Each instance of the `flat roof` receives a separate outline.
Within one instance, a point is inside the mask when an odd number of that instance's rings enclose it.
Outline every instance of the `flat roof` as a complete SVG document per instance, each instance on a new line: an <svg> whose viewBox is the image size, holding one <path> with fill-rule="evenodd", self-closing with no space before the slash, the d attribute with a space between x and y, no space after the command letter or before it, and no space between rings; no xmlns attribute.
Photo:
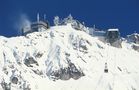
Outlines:
<svg viewBox="0 0 139 90"><path fill-rule="evenodd" d="M119 29L115 28L117 29L109 29L106 31L119 31Z"/></svg>

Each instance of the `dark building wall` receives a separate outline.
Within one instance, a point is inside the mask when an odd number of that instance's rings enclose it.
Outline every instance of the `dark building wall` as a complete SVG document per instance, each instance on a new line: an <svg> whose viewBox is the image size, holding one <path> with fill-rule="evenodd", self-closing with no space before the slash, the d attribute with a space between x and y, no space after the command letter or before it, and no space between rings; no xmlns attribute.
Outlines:
<svg viewBox="0 0 139 90"><path fill-rule="evenodd" d="M25 35L29 33L35 32L39 32L39 28L43 28L47 30L49 27L48 22L45 22L41 21L39 22L35 22L31 24L31 29L29 30L25 30L25 28L22 29L22 35Z"/></svg>

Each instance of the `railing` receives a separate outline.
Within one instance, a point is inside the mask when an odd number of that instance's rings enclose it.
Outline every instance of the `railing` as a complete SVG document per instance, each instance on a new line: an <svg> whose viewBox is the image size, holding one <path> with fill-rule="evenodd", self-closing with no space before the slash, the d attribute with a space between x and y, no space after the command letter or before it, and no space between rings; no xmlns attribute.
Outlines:
<svg viewBox="0 0 139 90"><path fill-rule="evenodd" d="M40 25L48 26L49 25L45 22L41 21L37 22L34 22L31 24L32 26L37 24Z"/></svg>

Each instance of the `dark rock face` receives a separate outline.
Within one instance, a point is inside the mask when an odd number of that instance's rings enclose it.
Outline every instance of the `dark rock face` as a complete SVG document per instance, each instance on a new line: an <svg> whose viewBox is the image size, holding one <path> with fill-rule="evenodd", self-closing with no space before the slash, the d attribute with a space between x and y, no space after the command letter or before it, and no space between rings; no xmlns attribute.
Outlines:
<svg viewBox="0 0 139 90"><path fill-rule="evenodd" d="M1 82L1 87L2 85L3 90L11 90L11 83Z"/></svg>
<svg viewBox="0 0 139 90"><path fill-rule="evenodd" d="M137 51L139 52L139 45L133 45L132 48Z"/></svg>
<svg viewBox="0 0 139 90"><path fill-rule="evenodd" d="M33 57L29 57L25 59L24 64L29 67L32 67L31 63L32 64L36 64L38 66L37 60L36 62Z"/></svg>
<svg viewBox="0 0 139 90"><path fill-rule="evenodd" d="M79 48L82 48L84 50L88 50L86 45L80 45Z"/></svg>
<svg viewBox="0 0 139 90"><path fill-rule="evenodd" d="M11 80L12 83L17 84L18 82L18 78L17 77L13 77Z"/></svg>
<svg viewBox="0 0 139 90"><path fill-rule="evenodd" d="M43 55L43 53L37 53L35 56L35 58L41 58Z"/></svg>
<svg viewBox="0 0 139 90"><path fill-rule="evenodd" d="M41 76L42 74L43 76L43 72L37 69L38 70L31 70L36 74Z"/></svg>
<svg viewBox="0 0 139 90"><path fill-rule="evenodd" d="M69 66L65 68L61 68L60 70L54 71L50 73L50 77L54 80L59 80L57 79L66 80L70 80L68 79L72 78L76 80L85 75L84 74L81 70L78 70L74 64L70 62L69 61Z"/></svg>
<svg viewBox="0 0 139 90"><path fill-rule="evenodd" d="M82 72L76 68L76 66L72 63L69 64L70 69L70 73L71 77L72 78L76 80L80 78L82 76L84 76L83 72Z"/></svg>

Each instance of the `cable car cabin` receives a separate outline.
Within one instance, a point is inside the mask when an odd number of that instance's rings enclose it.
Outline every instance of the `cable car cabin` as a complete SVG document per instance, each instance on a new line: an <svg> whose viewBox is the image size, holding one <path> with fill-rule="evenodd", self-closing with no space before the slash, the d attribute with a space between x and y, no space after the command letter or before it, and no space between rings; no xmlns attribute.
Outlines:
<svg viewBox="0 0 139 90"><path fill-rule="evenodd" d="M104 69L104 72L107 73L108 73L108 69Z"/></svg>
<svg viewBox="0 0 139 90"><path fill-rule="evenodd" d="M107 63L105 63L104 73L108 73L108 70Z"/></svg>
<svg viewBox="0 0 139 90"><path fill-rule="evenodd" d="M119 30L117 29L108 29L106 33L106 38L109 43L112 43L118 40L120 36Z"/></svg>

